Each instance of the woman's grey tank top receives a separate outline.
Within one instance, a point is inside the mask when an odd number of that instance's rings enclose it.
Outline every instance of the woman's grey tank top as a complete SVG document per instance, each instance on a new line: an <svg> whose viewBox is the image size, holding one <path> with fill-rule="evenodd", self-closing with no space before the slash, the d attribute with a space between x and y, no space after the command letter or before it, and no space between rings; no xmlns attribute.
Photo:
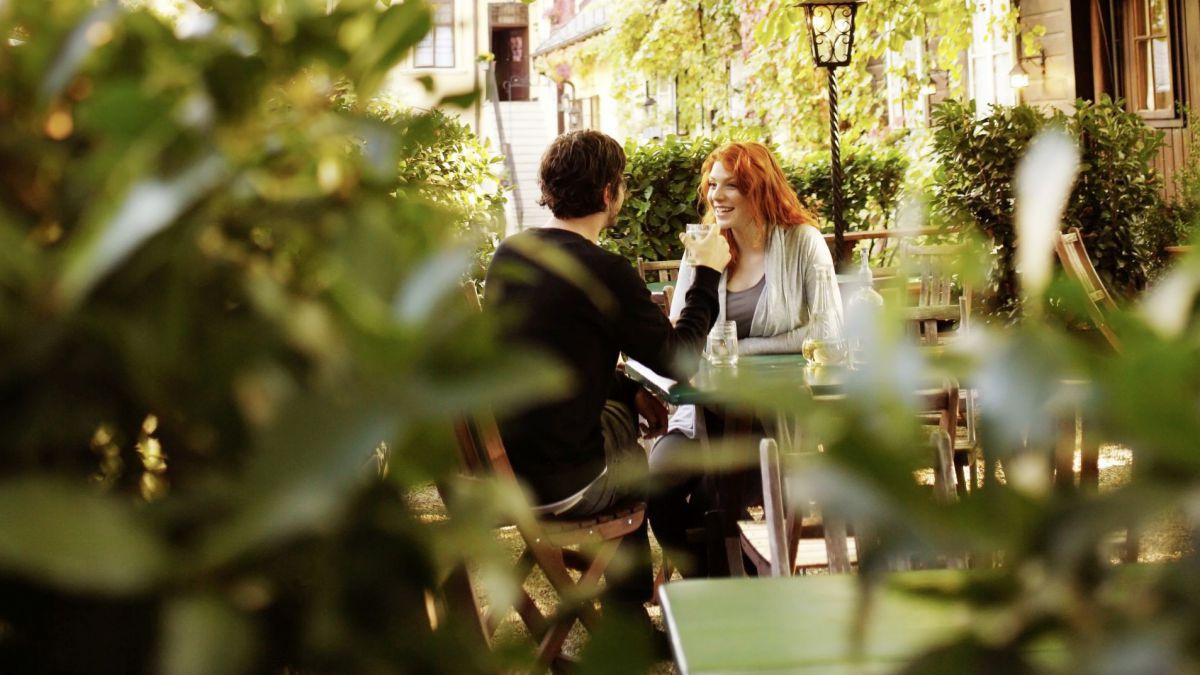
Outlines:
<svg viewBox="0 0 1200 675"><path fill-rule="evenodd" d="M739 340L748 337L756 307L765 286L765 273L755 285L742 291L732 292L726 291L726 319L737 322L737 336Z"/></svg>

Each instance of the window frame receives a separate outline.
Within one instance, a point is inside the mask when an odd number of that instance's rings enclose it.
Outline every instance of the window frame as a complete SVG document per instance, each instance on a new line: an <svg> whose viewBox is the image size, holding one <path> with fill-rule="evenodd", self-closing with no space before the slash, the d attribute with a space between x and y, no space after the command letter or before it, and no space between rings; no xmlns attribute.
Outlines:
<svg viewBox="0 0 1200 675"><path fill-rule="evenodd" d="M1117 4L1120 15L1116 23L1120 26L1118 63L1121 70L1118 78L1119 90L1128 110L1142 118L1146 124L1156 127L1175 127L1184 125L1184 110L1188 105L1186 83L1185 41L1182 6L1179 0L1163 0L1165 6L1167 23L1165 35L1168 42L1167 56L1170 69L1171 97L1169 108L1160 110L1138 109L1140 94L1135 98L1138 77L1137 48L1155 38L1158 34L1135 35L1134 26L1137 19L1132 10L1140 3L1150 4L1153 0L1124 0Z"/></svg>
<svg viewBox="0 0 1200 675"><path fill-rule="evenodd" d="M456 68L457 63L457 37L455 33L455 19L456 15L455 0L428 0L432 10L432 24L430 30L413 49L412 56L413 69L443 70ZM450 56L449 65L437 63L439 42L438 37L438 28L448 28L450 47L449 51ZM432 60L428 63L420 63L417 56L425 43L429 43L429 50ZM438 23L439 9L442 5L448 9L448 21Z"/></svg>

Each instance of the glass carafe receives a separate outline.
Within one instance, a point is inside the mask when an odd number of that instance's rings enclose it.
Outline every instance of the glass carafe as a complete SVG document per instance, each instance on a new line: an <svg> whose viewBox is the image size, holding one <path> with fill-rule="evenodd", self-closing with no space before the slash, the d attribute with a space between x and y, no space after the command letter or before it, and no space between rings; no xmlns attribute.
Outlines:
<svg viewBox="0 0 1200 675"><path fill-rule="evenodd" d="M824 265L816 268L813 273L816 281L810 302L808 335L802 344L803 357L810 362L821 365L843 363L847 357L847 346L840 317L836 309L837 296L838 292L833 267Z"/></svg>
<svg viewBox="0 0 1200 675"><path fill-rule="evenodd" d="M845 310L846 322L846 330L850 351L851 363L864 363L868 358L868 345L873 344L873 333L877 330L885 299L873 287L873 276L869 266L867 250L863 248L858 275L858 286L848 298Z"/></svg>

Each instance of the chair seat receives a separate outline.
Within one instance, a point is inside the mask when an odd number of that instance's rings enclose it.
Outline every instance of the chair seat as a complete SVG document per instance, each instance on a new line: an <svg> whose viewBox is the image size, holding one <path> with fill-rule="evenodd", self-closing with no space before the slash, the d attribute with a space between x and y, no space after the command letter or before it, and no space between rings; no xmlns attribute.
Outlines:
<svg viewBox="0 0 1200 675"><path fill-rule="evenodd" d="M766 521L739 521L738 525L742 536L743 549L758 567L769 567L773 564L769 543L770 532ZM799 539L793 569L804 569L828 567L829 561L824 538L816 539ZM857 550L855 537L847 537L847 553L851 564L857 564Z"/></svg>
<svg viewBox="0 0 1200 675"><path fill-rule="evenodd" d="M594 541L599 542L628 534L640 527L645 517L645 505L642 501L619 506L605 513L583 518L560 518L550 517L539 519L540 530L550 543L557 546L568 546Z"/></svg>
<svg viewBox="0 0 1200 675"><path fill-rule="evenodd" d="M953 449L956 452L966 452L975 448L975 443L971 440L969 429L964 426L957 426L955 430L954 444ZM940 428L926 420L927 424L922 426L923 433L927 434Z"/></svg>

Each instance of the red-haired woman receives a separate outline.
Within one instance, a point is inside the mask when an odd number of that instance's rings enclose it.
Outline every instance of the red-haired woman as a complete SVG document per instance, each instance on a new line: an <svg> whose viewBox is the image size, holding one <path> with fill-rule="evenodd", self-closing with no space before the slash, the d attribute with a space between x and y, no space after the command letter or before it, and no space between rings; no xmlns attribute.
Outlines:
<svg viewBox="0 0 1200 675"><path fill-rule="evenodd" d="M809 308L818 285L818 270L828 275L834 264L814 218L800 203L771 150L759 143L745 142L721 145L704 162L699 192L704 208L704 222L717 226L729 242L733 257L719 284L720 311L716 321L735 320L740 354L799 353L809 328ZM703 573L703 550L685 537L687 529L699 526L709 501L699 473L680 469L697 458L696 407L681 406L671 418L668 434L659 439L651 453L651 471L660 489L649 501L651 525L660 543L674 554L675 559L685 570L690 556L692 573ZM670 314L673 320L678 316L694 275L694 268L683 262ZM841 321L841 297L834 287L828 299Z"/></svg>

